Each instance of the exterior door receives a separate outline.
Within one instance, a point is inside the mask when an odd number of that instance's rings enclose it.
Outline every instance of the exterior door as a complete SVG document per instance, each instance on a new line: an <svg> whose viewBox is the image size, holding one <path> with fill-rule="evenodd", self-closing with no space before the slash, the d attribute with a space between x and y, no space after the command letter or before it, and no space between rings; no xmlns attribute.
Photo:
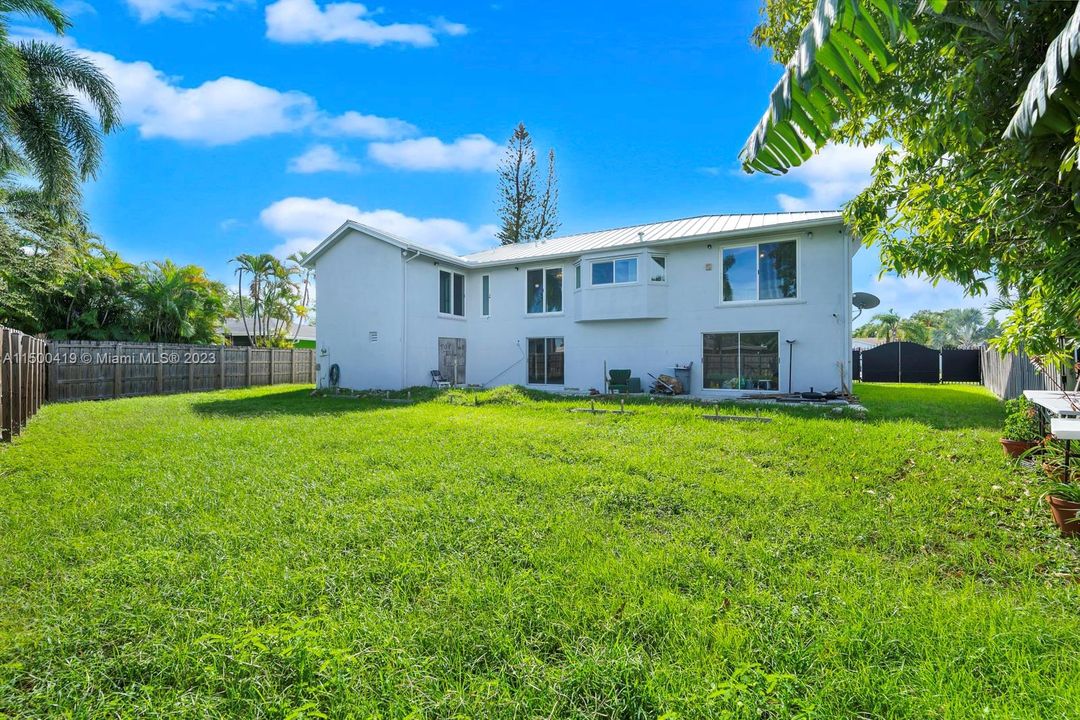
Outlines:
<svg viewBox="0 0 1080 720"><path fill-rule="evenodd" d="M439 369L442 377L456 385L464 385L466 374L466 342L464 338L451 338L441 337L438 339Z"/></svg>

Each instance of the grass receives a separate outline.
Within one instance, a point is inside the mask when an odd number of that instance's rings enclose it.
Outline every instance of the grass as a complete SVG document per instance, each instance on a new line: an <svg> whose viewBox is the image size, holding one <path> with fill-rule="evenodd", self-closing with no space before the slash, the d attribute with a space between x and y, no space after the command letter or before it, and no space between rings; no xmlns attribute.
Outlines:
<svg viewBox="0 0 1080 720"><path fill-rule="evenodd" d="M866 421L809 410L764 410L770 424L705 422L700 407L641 403L630 416L567 413L582 400L551 400L509 389L457 400L416 391L412 403L310 397L305 388L273 388L45 407L21 439L0 452L0 717L94 717L615 718L1080 718L1080 558L1076 542L1059 538L1039 497L1042 481L1007 464L997 443L1002 406L979 387L861 386L857 390L870 411Z"/></svg>

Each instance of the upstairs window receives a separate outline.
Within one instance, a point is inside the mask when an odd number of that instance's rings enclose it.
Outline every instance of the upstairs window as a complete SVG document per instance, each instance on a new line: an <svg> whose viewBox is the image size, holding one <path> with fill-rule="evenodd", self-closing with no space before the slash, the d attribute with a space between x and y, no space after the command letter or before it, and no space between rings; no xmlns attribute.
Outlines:
<svg viewBox="0 0 1080 720"><path fill-rule="evenodd" d="M797 297L797 254L796 241L791 240L725 248L722 252L723 283L722 298L724 302L786 299Z"/></svg>
<svg viewBox="0 0 1080 720"><path fill-rule="evenodd" d="M562 312L562 293L563 271L561 267L557 268L533 269L527 271L527 314L538 314Z"/></svg>
<svg viewBox="0 0 1080 720"><path fill-rule="evenodd" d="M581 264L577 263L574 267L575 267L575 289L580 289L582 281L582 275Z"/></svg>
<svg viewBox="0 0 1080 720"><path fill-rule="evenodd" d="M633 283L637 281L637 257L593 262L591 268L592 286L616 284Z"/></svg>
<svg viewBox="0 0 1080 720"><path fill-rule="evenodd" d="M465 277L462 273L440 270L439 310L441 314L465 317Z"/></svg>
<svg viewBox="0 0 1080 720"><path fill-rule="evenodd" d="M486 317L490 315L490 275L482 275L482 315Z"/></svg>
<svg viewBox="0 0 1080 720"><path fill-rule="evenodd" d="M650 282L656 282L661 283L666 282L666 257L657 255L650 255L649 270L649 278Z"/></svg>

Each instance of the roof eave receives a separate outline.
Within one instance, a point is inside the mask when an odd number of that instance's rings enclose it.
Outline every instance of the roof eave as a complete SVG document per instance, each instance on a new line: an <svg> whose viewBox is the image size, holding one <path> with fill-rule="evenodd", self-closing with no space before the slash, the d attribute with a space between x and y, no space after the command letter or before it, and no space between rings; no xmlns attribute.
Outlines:
<svg viewBox="0 0 1080 720"><path fill-rule="evenodd" d="M314 270L318 258L350 230L355 231L407 251L430 257L434 259L464 267L469 267L471 263L461 258L414 243L377 229L351 220L347 220L311 251L305 257L301 265Z"/></svg>

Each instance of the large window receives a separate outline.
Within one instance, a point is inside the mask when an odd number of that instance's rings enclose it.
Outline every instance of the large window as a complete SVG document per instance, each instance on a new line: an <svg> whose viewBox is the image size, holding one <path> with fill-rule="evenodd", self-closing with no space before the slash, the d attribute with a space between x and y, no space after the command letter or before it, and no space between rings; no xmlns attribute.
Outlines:
<svg viewBox="0 0 1080 720"><path fill-rule="evenodd" d="M443 314L464 317L465 313L465 276L460 273L442 270L440 275L439 312Z"/></svg>
<svg viewBox="0 0 1080 720"><path fill-rule="evenodd" d="M703 387L709 389L750 390L779 390L779 360L778 333L772 332L755 333L712 333L703 335Z"/></svg>
<svg viewBox="0 0 1080 720"><path fill-rule="evenodd" d="M637 258L623 258L614 260L596 261L592 263L591 268L592 286L627 283L633 283L637 281Z"/></svg>
<svg viewBox="0 0 1080 720"><path fill-rule="evenodd" d="M482 315L486 317L490 315L490 275L482 275Z"/></svg>
<svg viewBox="0 0 1080 720"><path fill-rule="evenodd" d="M562 312L562 292L563 272L562 268L548 268L527 270L527 313L532 314L553 313Z"/></svg>
<svg viewBox="0 0 1080 720"><path fill-rule="evenodd" d="M722 251L723 285L722 299L726 302L741 301L773 300L797 297L797 254L796 241L790 240L727 248Z"/></svg>
<svg viewBox="0 0 1080 720"><path fill-rule="evenodd" d="M527 339L528 347L528 384L545 384L562 385L564 381L564 339L560 337L549 337L547 338L531 338Z"/></svg>

